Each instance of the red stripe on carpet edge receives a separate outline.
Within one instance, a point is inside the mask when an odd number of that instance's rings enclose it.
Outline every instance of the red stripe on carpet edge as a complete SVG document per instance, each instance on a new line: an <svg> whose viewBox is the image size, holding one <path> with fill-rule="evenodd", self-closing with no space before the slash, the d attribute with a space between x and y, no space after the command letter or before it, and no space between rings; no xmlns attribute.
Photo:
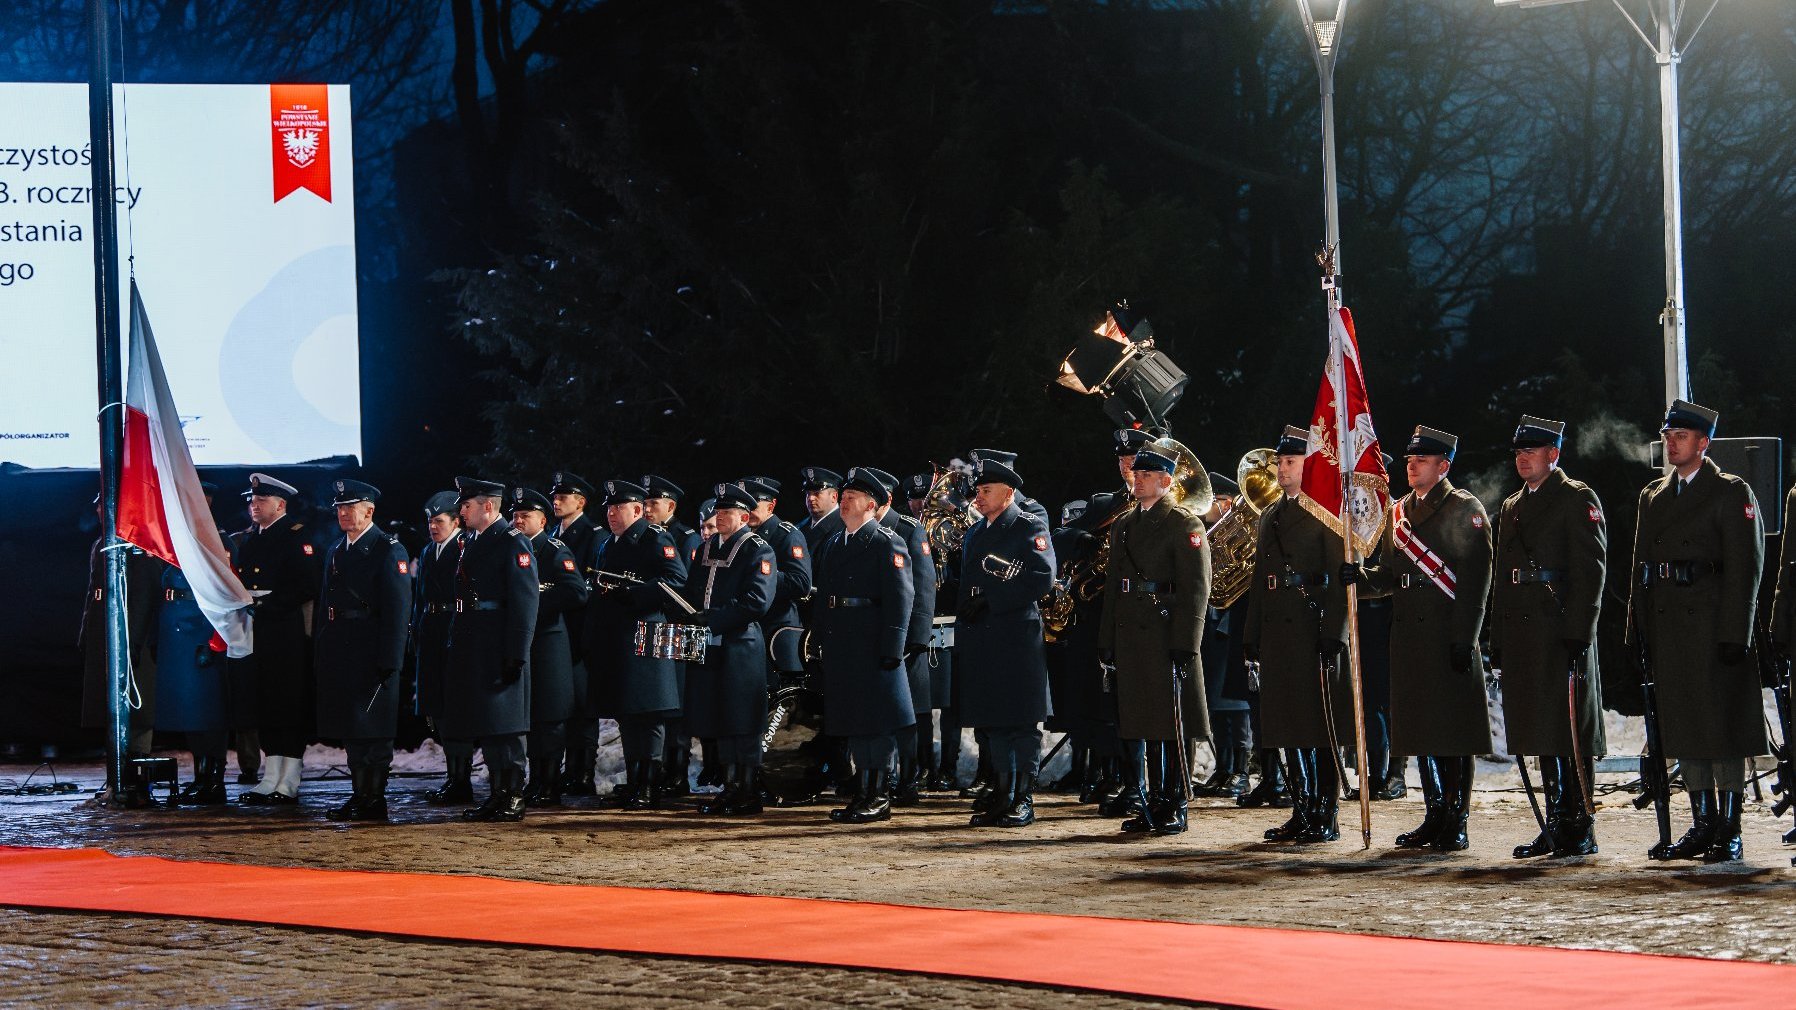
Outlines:
<svg viewBox="0 0 1796 1010"><path fill-rule="evenodd" d="M1465 1010L1550 1006L1636 1010L1644 999L1656 1007L1780 1006L1796 988L1796 966L1595 951L1292 930L589 885L553 884L473 876L286 868L115 856L101 850L0 847L0 904L51 909L130 913L369 932L413 937L718 959L764 961L912 972L1262 1008L1383 1008L1456 1006Z"/></svg>

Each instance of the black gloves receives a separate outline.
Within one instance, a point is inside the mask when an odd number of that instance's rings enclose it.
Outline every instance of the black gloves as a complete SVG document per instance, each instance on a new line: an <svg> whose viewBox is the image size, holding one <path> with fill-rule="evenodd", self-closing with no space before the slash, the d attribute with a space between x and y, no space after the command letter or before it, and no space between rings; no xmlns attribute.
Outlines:
<svg viewBox="0 0 1796 1010"><path fill-rule="evenodd" d="M1244 660L1249 663L1259 663L1260 651L1258 645L1254 643L1244 643L1243 648L1243 652Z"/></svg>
<svg viewBox="0 0 1796 1010"><path fill-rule="evenodd" d="M1196 654L1188 650L1174 649L1169 651L1169 656L1177 676L1182 680L1188 677Z"/></svg>
<svg viewBox="0 0 1796 1010"><path fill-rule="evenodd" d="M1562 643L1570 658L1575 660L1583 657L1589 647L1589 642L1573 638L1563 638Z"/></svg>
<svg viewBox="0 0 1796 1010"><path fill-rule="evenodd" d="M1115 661L1115 649L1099 649L1099 655L1101 662L1107 665L1114 665Z"/></svg>
<svg viewBox="0 0 1796 1010"><path fill-rule="evenodd" d="M705 627L709 628L712 617L712 612L708 609L701 610L684 618L684 623Z"/></svg>
<svg viewBox="0 0 1796 1010"><path fill-rule="evenodd" d="M1474 665L1473 658L1473 647L1468 644L1453 644L1450 650L1450 666L1453 671L1459 673L1468 673L1472 671Z"/></svg>
<svg viewBox="0 0 1796 1010"><path fill-rule="evenodd" d="M525 664L524 660L520 659L506 663L492 684L496 688L502 688L516 684L521 680Z"/></svg>
<svg viewBox="0 0 1796 1010"><path fill-rule="evenodd" d="M970 596L961 601L957 609L957 619L969 625L976 624L990 612L990 603L983 594Z"/></svg>
<svg viewBox="0 0 1796 1010"><path fill-rule="evenodd" d="M373 688L377 689L386 683L388 679L395 675L398 671L394 669L377 669L374 673L371 684Z"/></svg>
<svg viewBox="0 0 1796 1010"><path fill-rule="evenodd" d="M1338 640L1323 638L1318 641L1318 657L1325 661L1338 659L1345 651L1346 647L1345 643Z"/></svg>
<svg viewBox="0 0 1796 1010"><path fill-rule="evenodd" d="M903 658L907 661L917 656L922 654L928 650L928 646L925 644L912 643L905 647Z"/></svg>
<svg viewBox="0 0 1796 1010"><path fill-rule="evenodd" d="M1734 666L1743 662L1746 656L1746 646L1736 643L1718 642L1716 652L1717 658L1723 665Z"/></svg>
<svg viewBox="0 0 1796 1010"><path fill-rule="evenodd" d="M1359 584L1365 581L1365 571L1360 565L1352 562L1344 562L1339 569L1339 579L1343 586L1351 586Z"/></svg>
<svg viewBox="0 0 1796 1010"><path fill-rule="evenodd" d="M879 665L879 670L887 672L895 670L902 664L901 658L888 656L881 659Z"/></svg>

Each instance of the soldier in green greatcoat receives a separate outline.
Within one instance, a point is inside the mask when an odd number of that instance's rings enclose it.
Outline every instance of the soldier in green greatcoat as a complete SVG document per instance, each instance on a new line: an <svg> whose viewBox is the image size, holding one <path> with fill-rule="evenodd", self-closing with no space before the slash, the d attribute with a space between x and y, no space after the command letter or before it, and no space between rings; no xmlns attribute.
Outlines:
<svg viewBox="0 0 1796 1010"><path fill-rule="evenodd" d="M1642 635L1655 683L1663 754L1679 761L1691 806L1693 825L1677 843L1648 853L1658 859L1700 859L1713 863L1741 858L1741 803L1747 758L1768 752L1757 664L1749 661L1763 557L1763 531L1753 490L1743 478L1722 472L1705 454L1716 429L1717 411L1679 399L1669 407L1661 432L1668 471L1640 492L1630 578L1630 644Z"/></svg>
<svg viewBox="0 0 1796 1010"><path fill-rule="evenodd" d="M1595 761L1605 750L1595 636L1606 569L1606 520L1601 503L1590 486L1566 476L1559 466L1565 423L1524 415L1511 440L1516 470L1525 486L1504 500L1498 515L1490 622L1492 665L1500 674L1509 753L1539 756L1546 803L1546 829L1532 842L1515 848L1515 858L1583 855L1597 852L1588 794Z"/></svg>

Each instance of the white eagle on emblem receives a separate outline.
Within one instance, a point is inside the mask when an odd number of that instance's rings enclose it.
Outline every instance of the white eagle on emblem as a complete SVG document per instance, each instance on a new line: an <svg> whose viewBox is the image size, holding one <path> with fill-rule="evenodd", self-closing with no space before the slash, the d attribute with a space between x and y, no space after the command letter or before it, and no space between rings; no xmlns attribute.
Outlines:
<svg viewBox="0 0 1796 1010"><path fill-rule="evenodd" d="M304 168L312 164L318 154L320 130L314 129L289 129L282 131L282 142L290 162L297 167Z"/></svg>

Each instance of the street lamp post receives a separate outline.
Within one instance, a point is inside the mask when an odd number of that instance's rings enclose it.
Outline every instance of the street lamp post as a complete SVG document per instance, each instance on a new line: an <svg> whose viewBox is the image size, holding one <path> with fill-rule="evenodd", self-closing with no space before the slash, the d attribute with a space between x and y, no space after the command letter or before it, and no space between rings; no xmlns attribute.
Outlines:
<svg viewBox="0 0 1796 1010"><path fill-rule="evenodd" d="M1666 300L1660 318L1663 334L1666 403L1690 397L1684 298L1678 74L1681 57L1721 1L1712 0L1696 25L1680 42L1680 35L1689 0L1647 0L1648 19L1655 26L1656 41L1619 0L1610 0L1649 49L1658 63L1661 104L1661 151L1663 191ZM1528 8L1578 3L1585 0L1494 0L1496 6Z"/></svg>

